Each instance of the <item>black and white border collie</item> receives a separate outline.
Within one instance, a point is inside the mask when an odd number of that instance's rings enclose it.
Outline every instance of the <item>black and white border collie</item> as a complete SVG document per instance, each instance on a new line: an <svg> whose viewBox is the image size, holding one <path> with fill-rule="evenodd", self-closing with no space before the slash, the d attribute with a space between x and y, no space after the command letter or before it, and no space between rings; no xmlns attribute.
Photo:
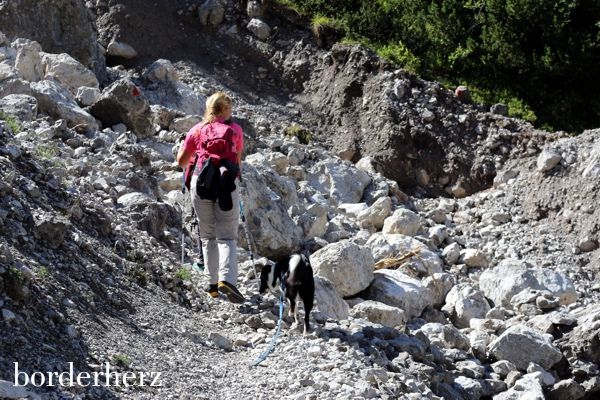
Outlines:
<svg viewBox="0 0 600 400"><path fill-rule="evenodd" d="M309 316L313 306L315 289L313 271L308 258L304 255L294 254L279 261L273 265L264 266L261 272L261 284L259 292L262 294L268 289L274 292L279 285L281 274L283 273L284 296L288 301L290 305L284 314L284 318L288 316L290 312L294 314L296 324L301 324L298 315L298 308L296 304L299 300L303 302L305 313L305 320L304 335L308 334L310 327L309 320Z"/></svg>

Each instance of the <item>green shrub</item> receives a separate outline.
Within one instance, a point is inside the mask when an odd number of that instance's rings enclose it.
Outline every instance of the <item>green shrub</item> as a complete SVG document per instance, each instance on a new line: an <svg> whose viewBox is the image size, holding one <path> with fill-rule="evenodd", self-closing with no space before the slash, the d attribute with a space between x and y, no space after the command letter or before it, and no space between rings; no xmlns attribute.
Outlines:
<svg viewBox="0 0 600 400"><path fill-rule="evenodd" d="M184 268L180 268L175 274L175 277L183 281L192 279L191 278L191 272Z"/></svg>
<svg viewBox="0 0 600 400"><path fill-rule="evenodd" d="M600 0L572 1L528 0L517 1L511 0L437 0L374 0L370 1L348 0L276 0L281 4L305 14L314 24L335 20L338 28L342 31L342 42L357 42L375 50L393 65L407 68L427 80L466 82L482 91L481 97L491 104L501 102L508 104L512 115L533 121L538 125L574 132L600 126L600 81L596 78L600 72Z"/></svg>
<svg viewBox="0 0 600 400"><path fill-rule="evenodd" d="M395 44L389 44L381 47L376 51L381 57L389 61L394 67L407 69L413 73L418 74L420 60L400 41Z"/></svg>
<svg viewBox="0 0 600 400"><path fill-rule="evenodd" d="M125 354L121 353L117 353L112 356L112 360L113 362L116 366L120 366L126 368L130 365L131 362L130 357Z"/></svg>
<svg viewBox="0 0 600 400"><path fill-rule="evenodd" d="M296 123L295 122L292 126L288 127L285 131L287 137L297 137L302 144L308 144L312 138L310 131Z"/></svg>
<svg viewBox="0 0 600 400"><path fill-rule="evenodd" d="M14 135L20 133L21 129L17 122L12 118L7 115L4 111L0 110L0 119L1 119L5 120L10 127Z"/></svg>

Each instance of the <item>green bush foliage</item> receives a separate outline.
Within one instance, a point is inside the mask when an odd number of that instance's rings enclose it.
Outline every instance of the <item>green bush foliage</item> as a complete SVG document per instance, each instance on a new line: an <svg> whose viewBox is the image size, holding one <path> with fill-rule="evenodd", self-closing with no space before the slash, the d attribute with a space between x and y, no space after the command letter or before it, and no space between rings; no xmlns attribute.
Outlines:
<svg viewBox="0 0 600 400"><path fill-rule="evenodd" d="M516 108L516 114L527 116L539 126L549 126L570 132L580 132L584 129L600 126L600 80L596 78L600 70L600 0L375 0L369 1L347 0L278 0L302 13L336 20L336 24L345 31L346 41L359 42L373 48L395 65L406 68L426 79L448 82L460 82L479 89L479 97L490 103L503 101Z"/></svg>

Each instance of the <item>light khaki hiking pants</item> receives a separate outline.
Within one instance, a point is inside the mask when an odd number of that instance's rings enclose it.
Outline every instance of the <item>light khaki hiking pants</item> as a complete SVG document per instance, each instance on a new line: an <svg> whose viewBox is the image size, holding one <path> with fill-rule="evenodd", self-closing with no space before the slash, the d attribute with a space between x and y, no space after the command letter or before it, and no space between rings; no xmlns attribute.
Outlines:
<svg viewBox="0 0 600 400"><path fill-rule="evenodd" d="M236 189L231 193L233 206L230 211L223 211L219 206L218 201L214 203L210 200L202 200L195 191L198 176L193 176L191 183L191 190L193 203L199 224L200 234L205 265L205 272L210 284L216 284L222 280L237 286L238 269L237 256L237 236L239 221L239 180L235 179Z"/></svg>

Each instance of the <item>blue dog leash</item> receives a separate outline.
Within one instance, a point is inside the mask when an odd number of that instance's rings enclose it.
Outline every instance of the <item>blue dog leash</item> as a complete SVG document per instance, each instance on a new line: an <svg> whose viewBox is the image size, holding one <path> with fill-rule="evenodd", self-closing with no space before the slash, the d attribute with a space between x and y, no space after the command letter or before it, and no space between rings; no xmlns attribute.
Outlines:
<svg viewBox="0 0 600 400"><path fill-rule="evenodd" d="M272 342L268 348L265 353L259 356L258 357L257 361L249 366L249 369L259 364L266 359L276 342L281 329L283 312L284 304L284 286L283 284L284 274L282 271L280 278L280 303L279 318L277 330Z"/></svg>

